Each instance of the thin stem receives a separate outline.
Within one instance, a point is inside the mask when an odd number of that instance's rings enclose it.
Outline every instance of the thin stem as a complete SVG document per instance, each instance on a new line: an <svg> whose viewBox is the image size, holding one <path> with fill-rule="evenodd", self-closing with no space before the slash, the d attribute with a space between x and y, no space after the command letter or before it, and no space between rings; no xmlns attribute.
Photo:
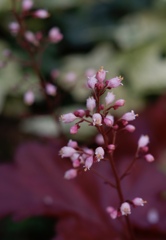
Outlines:
<svg viewBox="0 0 166 240"><path fill-rule="evenodd" d="M99 173L95 170L93 169L90 170L96 175L104 180L104 184L105 183L109 185L114 188L116 188L116 186L109 181L109 180L104 177Z"/></svg>
<svg viewBox="0 0 166 240"><path fill-rule="evenodd" d="M138 148L137 150L135 156L126 169L120 178L121 180L125 177L130 173L130 171L138 158Z"/></svg>

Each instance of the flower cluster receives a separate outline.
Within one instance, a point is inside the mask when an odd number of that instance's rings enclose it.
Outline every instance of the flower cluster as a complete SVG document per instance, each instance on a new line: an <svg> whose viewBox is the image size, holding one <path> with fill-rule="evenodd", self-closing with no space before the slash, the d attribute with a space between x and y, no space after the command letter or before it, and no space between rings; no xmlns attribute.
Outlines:
<svg viewBox="0 0 166 240"><path fill-rule="evenodd" d="M62 40L63 36L60 30L57 26L53 26L46 35L41 31L34 32L29 29L26 23L26 19L30 17L34 18L43 19L48 18L50 15L46 9L35 9L33 0L22 0L17 10L18 3L17 5L15 1L12 2L13 7L12 5L15 21L12 21L9 25L9 29L11 34L16 37L22 48L25 52L27 52L31 59L33 57L33 61L26 62L26 64L31 66L40 80L40 86L39 90L45 95L51 96L55 96L57 92L57 89L55 85L52 80L48 82L44 80L42 75L39 70L40 68L39 63L42 58L41 53L43 53L48 44L56 44ZM30 105L34 104L35 98L35 90L33 86L26 91L24 95L24 100L25 104ZM5 53L5 55L10 61L13 58L15 61L15 58L10 51L10 55ZM36 59L40 58L40 61Z"/></svg>
<svg viewBox="0 0 166 240"><path fill-rule="evenodd" d="M108 160L111 165L113 175L115 179L115 184L109 183L112 187L116 188L119 196L120 204L119 210L109 206L107 211L113 219L125 215L129 215L131 212L131 206L142 206L147 202L140 198L136 198L131 201L125 201L122 193L121 184L122 179L128 175L133 165L138 158L144 157L149 162L154 161L154 157L151 154L147 153L148 149L149 137L145 135L142 135L139 140L135 157L133 159L126 168L121 176L119 176L115 166L113 154L116 149L116 134L120 131L124 130L132 133L136 127L129 123L137 117L133 110L125 113L120 117L118 119L112 114L113 110L117 110L118 108L123 107L125 103L124 99L116 99L112 89L122 86L123 77L116 77L106 80L106 72L102 66L94 76L88 78L86 86L92 90L92 96L88 97L86 101L86 109L79 109L73 112L67 113L61 116L60 119L63 123L74 123L70 129L70 134L76 134L81 126L81 123L86 122L91 126L96 128L98 132L98 142L99 144L97 148L93 150L88 148L83 148L79 147L77 142L70 140L67 145L61 148L60 153L62 158L66 157L70 158L73 167L65 173L65 179L71 179L76 177L79 171L84 170L91 170L93 163L103 160Z"/></svg>
<svg viewBox="0 0 166 240"><path fill-rule="evenodd" d="M146 204L147 202L141 198L137 197L132 200L133 201L128 201L124 202L120 205L119 209L115 209L114 207L110 206L106 208L106 210L109 214L112 219L116 219L117 217L130 215L131 213L131 206L135 207L140 206L144 206L145 202Z"/></svg>

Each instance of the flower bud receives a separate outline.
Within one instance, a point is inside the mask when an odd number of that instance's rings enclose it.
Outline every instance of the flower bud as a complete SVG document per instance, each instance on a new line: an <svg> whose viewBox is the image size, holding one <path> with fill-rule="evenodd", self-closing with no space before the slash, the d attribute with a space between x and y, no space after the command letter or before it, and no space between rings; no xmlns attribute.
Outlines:
<svg viewBox="0 0 166 240"><path fill-rule="evenodd" d="M96 106L96 99L95 101L94 97L89 97L86 102L86 106L89 111L93 111Z"/></svg>
<svg viewBox="0 0 166 240"><path fill-rule="evenodd" d="M147 201L145 201L141 198L137 197L133 199L132 202L134 205L135 206L144 206L145 203L147 203Z"/></svg>
<svg viewBox="0 0 166 240"><path fill-rule="evenodd" d="M120 107L124 106L125 102L125 100L123 99L118 99L115 103L113 107L114 107L114 110L118 109Z"/></svg>
<svg viewBox="0 0 166 240"><path fill-rule="evenodd" d="M64 175L64 178L68 180L75 178L77 175L77 169L69 169L71 170L67 170Z"/></svg>
<svg viewBox="0 0 166 240"><path fill-rule="evenodd" d="M112 127L114 122L114 117L111 115L109 114L108 113L104 119L104 122L107 126Z"/></svg>
<svg viewBox="0 0 166 240"><path fill-rule="evenodd" d="M133 110L130 112L128 112L124 114L121 118L121 119L126 121L130 121L134 120L137 115L138 114L135 114Z"/></svg>
<svg viewBox="0 0 166 240"><path fill-rule="evenodd" d="M70 139L67 145L68 146L73 148L77 148L78 147L78 143L77 142Z"/></svg>
<svg viewBox="0 0 166 240"><path fill-rule="evenodd" d="M31 0L23 0L22 3L22 7L23 11L29 11L33 6L33 1Z"/></svg>
<svg viewBox="0 0 166 240"><path fill-rule="evenodd" d="M101 83L105 80L106 74L106 72L102 66L97 72L96 75L96 79L99 80L97 81Z"/></svg>
<svg viewBox="0 0 166 240"><path fill-rule="evenodd" d="M97 80L95 76L95 75L91 77L88 77L87 86L92 89L94 89L97 82Z"/></svg>
<svg viewBox="0 0 166 240"><path fill-rule="evenodd" d="M16 22L12 22L9 24L9 28L10 32L14 35L18 35L16 34L18 33L20 29L20 25Z"/></svg>
<svg viewBox="0 0 166 240"><path fill-rule="evenodd" d="M135 126L134 126L130 124L126 125L124 129L128 131L129 132L134 132L135 130Z"/></svg>
<svg viewBox="0 0 166 240"><path fill-rule="evenodd" d="M29 42L36 46L39 44L38 39L37 41L36 37L34 33L30 31L26 31L24 35L25 39Z"/></svg>
<svg viewBox="0 0 166 240"><path fill-rule="evenodd" d="M78 124L73 125L70 129L70 134L76 134L78 131L80 127Z"/></svg>
<svg viewBox="0 0 166 240"><path fill-rule="evenodd" d="M106 211L111 215L109 216L113 219L116 219L118 216L118 211L112 207L110 207L110 206L106 208Z"/></svg>
<svg viewBox="0 0 166 240"><path fill-rule="evenodd" d="M61 148L60 152L59 152L62 158L66 157L70 157L77 151L73 148L68 146L65 146Z"/></svg>
<svg viewBox="0 0 166 240"><path fill-rule="evenodd" d="M92 117L93 121L93 125L100 126L102 125L102 117L99 113L95 113L95 115L94 113Z"/></svg>
<svg viewBox="0 0 166 240"><path fill-rule="evenodd" d="M34 93L30 90L28 91L24 94L24 100L25 104L30 105L32 105L34 103L35 99Z"/></svg>
<svg viewBox="0 0 166 240"><path fill-rule="evenodd" d="M95 155L97 159L98 162L102 159L104 158L104 153L105 153L103 148L101 147L97 147L95 151Z"/></svg>
<svg viewBox="0 0 166 240"><path fill-rule="evenodd" d="M107 106L108 105L114 101L115 97L115 96L112 92L108 92L105 98L105 102Z"/></svg>
<svg viewBox="0 0 166 240"><path fill-rule="evenodd" d="M85 110L81 109L77 109L79 110L74 111L74 115L77 117L81 117L80 118L84 117L86 113Z"/></svg>
<svg viewBox="0 0 166 240"><path fill-rule="evenodd" d="M108 148L108 152L111 153L115 150L115 145L114 144L110 144L106 147Z"/></svg>
<svg viewBox="0 0 166 240"><path fill-rule="evenodd" d="M142 148L146 147L149 142L149 137L146 135L141 135L141 136L138 141L138 148Z"/></svg>
<svg viewBox="0 0 166 240"><path fill-rule="evenodd" d="M121 204L120 209L122 215L127 215L131 214L131 208L129 203L127 202L125 202Z"/></svg>
<svg viewBox="0 0 166 240"><path fill-rule="evenodd" d="M124 85L120 82L124 79L121 77L115 77L111 79L106 81L107 87L110 88L115 88L119 86L120 85Z"/></svg>
<svg viewBox="0 0 166 240"><path fill-rule="evenodd" d="M34 18L35 17L40 18L42 19L50 17L49 16L48 10L47 12L45 9L40 9L36 11L33 13Z"/></svg>
<svg viewBox="0 0 166 240"><path fill-rule="evenodd" d="M72 113L69 113L61 115L60 120L65 123L69 123L72 122L78 118Z"/></svg>
<svg viewBox="0 0 166 240"><path fill-rule="evenodd" d="M53 84L47 83L46 86L46 93L51 96L55 96L57 91L57 89Z"/></svg>
<svg viewBox="0 0 166 240"><path fill-rule="evenodd" d="M86 158L85 163L85 167L89 170L91 167L93 163L93 156L90 156Z"/></svg>
<svg viewBox="0 0 166 240"><path fill-rule="evenodd" d="M49 41L53 43L57 43L63 39L63 36L60 31L59 28L55 27L54 27L50 29L48 35Z"/></svg>
<svg viewBox="0 0 166 240"><path fill-rule="evenodd" d="M153 162L155 160L153 156L154 155L148 154L147 154L144 156L146 161L149 162Z"/></svg>

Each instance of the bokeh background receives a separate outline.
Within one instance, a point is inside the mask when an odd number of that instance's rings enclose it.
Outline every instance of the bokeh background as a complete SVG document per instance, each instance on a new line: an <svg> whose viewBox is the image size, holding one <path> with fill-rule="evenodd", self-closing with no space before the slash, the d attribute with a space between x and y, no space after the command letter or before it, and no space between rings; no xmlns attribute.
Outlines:
<svg viewBox="0 0 166 240"><path fill-rule="evenodd" d="M148 105L152 106L160 97L165 95L166 85L166 0L160 0L78 0L34 0L35 7L47 9L50 13L50 18L46 19L27 19L27 24L32 31L42 31L46 34L51 27L56 26L60 28L64 36L63 40L59 43L54 45L52 43L45 51L42 63L42 72L45 78L49 80L52 72L57 74L55 83L63 94L66 94L66 98L60 107L57 103L55 111L59 113L69 111L76 106L83 106L89 93L84 86L87 73L95 71L102 65L108 72L108 76L112 77L120 75L124 77L124 85L116 93L118 97L126 99L125 111L133 109L138 113L144 110ZM36 103L30 107L23 102L23 95L30 87L38 81L32 70L24 67L15 61L10 61L5 67L1 66L0 73L0 156L2 163L8 163L13 161L13 156L16 146L25 139L37 139L42 136L53 137L58 135L58 128L54 123L52 117L46 114L44 100L42 95L38 90L36 93ZM3 240L31 240L36 239L45 240L49 239L53 236L55 219L43 217L33 217L23 221L15 223L9 216L0 221L0 238ZM19 58L24 57L24 54L9 31L8 26L13 19L11 8L11 0L0 0L0 59L2 64L5 59L3 53L5 49L11 49ZM84 129L83 133L84 137L92 133ZM26 76L30 81L25 81Z"/></svg>

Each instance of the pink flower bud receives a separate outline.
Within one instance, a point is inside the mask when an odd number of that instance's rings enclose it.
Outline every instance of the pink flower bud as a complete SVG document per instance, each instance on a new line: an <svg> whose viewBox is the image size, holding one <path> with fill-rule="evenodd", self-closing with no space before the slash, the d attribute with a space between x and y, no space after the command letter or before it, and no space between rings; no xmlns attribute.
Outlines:
<svg viewBox="0 0 166 240"><path fill-rule="evenodd" d="M114 144L110 144L107 146L109 153L112 153L115 149L115 145Z"/></svg>
<svg viewBox="0 0 166 240"><path fill-rule="evenodd" d="M65 123L69 123L72 122L78 118L72 113L69 113L61 115L60 120Z"/></svg>
<svg viewBox="0 0 166 240"><path fill-rule="evenodd" d="M110 127L113 126L114 121L114 117L111 115L109 114L108 113L104 119L104 123L108 126Z"/></svg>
<svg viewBox="0 0 166 240"><path fill-rule="evenodd" d="M32 105L34 103L35 99L34 93L30 90L28 91L24 94L24 100L25 104L30 105Z"/></svg>
<svg viewBox="0 0 166 240"><path fill-rule="evenodd" d="M121 77L115 77L111 79L106 81L107 87L110 88L115 88L119 86L120 85L124 85L120 82L124 79Z"/></svg>
<svg viewBox="0 0 166 240"><path fill-rule="evenodd" d="M78 147L78 143L76 141L70 140L69 141L67 145L68 146L73 148L77 148Z"/></svg>
<svg viewBox="0 0 166 240"><path fill-rule="evenodd" d="M93 156L90 156L86 158L85 163L85 168L87 168L89 170L91 167L93 163Z"/></svg>
<svg viewBox="0 0 166 240"><path fill-rule="evenodd" d="M46 85L46 93L51 96L55 96L57 92L57 88L52 84L48 83Z"/></svg>
<svg viewBox="0 0 166 240"><path fill-rule="evenodd" d="M106 105L108 105L114 101L115 97L115 96L112 92L108 92L105 98Z"/></svg>
<svg viewBox="0 0 166 240"><path fill-rule="evenodd" d="M60 31L59 28L55 27L51 28L48 34L49 41L53 43L56 43L62 40L63 38L63 36Z"/></svg>
<svg viewBox="0 0 166 240"><path fill-rule="evenodd" d="M77 109L79 110L74 111L74 115L77 117L81 117L80 118L84 117L86 113L85 110L81 109Z"/></svg>
<svg viewBox="0 0 166 240"><path fill-rule="evenodd" d="M35 17L40 18L42 19L50 17L49 16L48 10L47 12L45 9L40 9L36 11L33 13L34 18Z"/></svg>
<svg viewBox="0 0 166 240"><path fill-rule="evenodd" d="M125 202L121 204L120 209L122 215L127 215L131 214L131 208L129 203L127 202Z"/></svg>
<svg viewBox="0 0 166 240"><path fill-rule="evenodd" d="M141 136L138 141L138 148L142 148L146 147L149 142L149 137L146 135L141 135Z"/></svg>
<svg viewBox="0 0 166 240"><path fill-rule="evenodd" d="M153 156L154 155L148 154L147 154L144 156L147 162L153 162L155 160Z"/></svg>
<svg viewBox="0 0 166 240"><path fill-rule="evenodd" d="M102 135L100 134L98 134L95 139L96 143L99 145L105 144L104 143L104 139Z"/></svg>
<svg viewBox="0 0 166 240"><path fill-rule="evenodd" d="M9 25L9 29L12 34L17 35L17 33L18 33L20 29L20 25L16 22L11 22Z"/></svg>
<svg viewBox="0 0 166 240"><path fill-rule="evenodd" d="M97 78L98 82L102 83L105 79L107 70L106 72L102 66L97 72L96 75L96 80Z"/></svg>
<svg viewBox="0 0 166 240"><path fill-rule="evenodd" d="M113 219L116 219L118 216L118 211L112 207L110 207L110 206L106 208L106 211L111 215L109 216Z"/></svg>
<svg viewBox="0 0 166 240"><path fill-rule="evenodd" d="M147 201L145 201L141 198L137 197L133 199L132 202L134 205L135 206L144 206L145 203L147 203Z"/></svg>
<svg viewBox="0 0 166 240"><path fill-rule="evenodd" d="M22 7L23 11L29 11L33 6L33 1L31 0L23 0L22 3Z"/></svg>
<svg viewBox="0 0 166 240"><path fill-rule="evenodd" d="M30 31L26 31L24 35L25 39L29 42L36 46L39 44L38 39L37 41L36 37L34 33Z"/></svg>
<svg viewBox="0 0 166 240"><path fill-rule="evenodd" d="M73 125L70 129L70 134L76 134L78 131L80 127L78 124Z"/></svg>
<svg viewBox="0 0 166 240"><path fill-rule="evenodd" d="M75 72L68 72L65 76L65 81L69 83L72 83L76 81L77 76Z"/></svg>
<svg viewBox="0 0 166 240"><path fill-rule="evenodd" d="M68 180L75 178L77 175L77 169L69 169L71 170L67 170L64 175L64 178Z"/></svg>
<svg viewBox="0 0 166 240"><path fill-rule="evenodd" d="M128 131L129 132L134 132L135 130L135 126L129 124L127 125L126 125L124 129Z"/></svg>
<svg viewBox="0 0 166 240"><path fill-rule="evenodd" d="M100 126L102 125L102 117L99 113L95 113L95 115L94 113L92 117L93 121L93 125Z"/></svg>
<svg viewBox="0 0 166 240"><path fill-rule="evenodd" d="M120 99L116 101L114 105L114 108L115 110L119 108L120 107L124 106L125 102L125 100L124 99Z"/></svg>
<svg viewBox="0 0 166 240"><path fill-rule="evenodd" d="M97 82L97 80L95 76L95 75L91 77L88 77L88 79L87 84L89 88L94 89Z"/></svg>
<svg viewBox="0 0 166 240"><path fill-rule="evenodd" d="M126 121L130 121L134 120L137 115L138 114L135 114L133 110L130 112L128 112L124 114L121 118L121 119Z"/></svg>
<svg viewBox="0 0 166 240"><path fill-rule="evenodd" d="M147 215L147 219L150 224L157 224L159 221L159 217L160 219L159 213L157 209L152 209L154 208L150 209Z"/></svg>
<svg viewBox="0 0 166 240"><path fill-rule="evenodd" d="M60 152L59 152L62 158L66 157L70 157L77 151L73 148L68 146L65 146L61 148Z"/></svg>
<svg viewBox="0 0 166 240"><path fill-rule="evenodd" d="M104 153L105 155L104 149L101 147L97 147L95 151L95 155L96 157L98 162L102 159L104 158Z"/></svg>
<svg viewBox="0 0 166 240"><path fill-rule="evenodd" d="M89 111L93 111L96 106L96 99L95 101L94 97L89 97L86 102L86 106Z"/></svg>

